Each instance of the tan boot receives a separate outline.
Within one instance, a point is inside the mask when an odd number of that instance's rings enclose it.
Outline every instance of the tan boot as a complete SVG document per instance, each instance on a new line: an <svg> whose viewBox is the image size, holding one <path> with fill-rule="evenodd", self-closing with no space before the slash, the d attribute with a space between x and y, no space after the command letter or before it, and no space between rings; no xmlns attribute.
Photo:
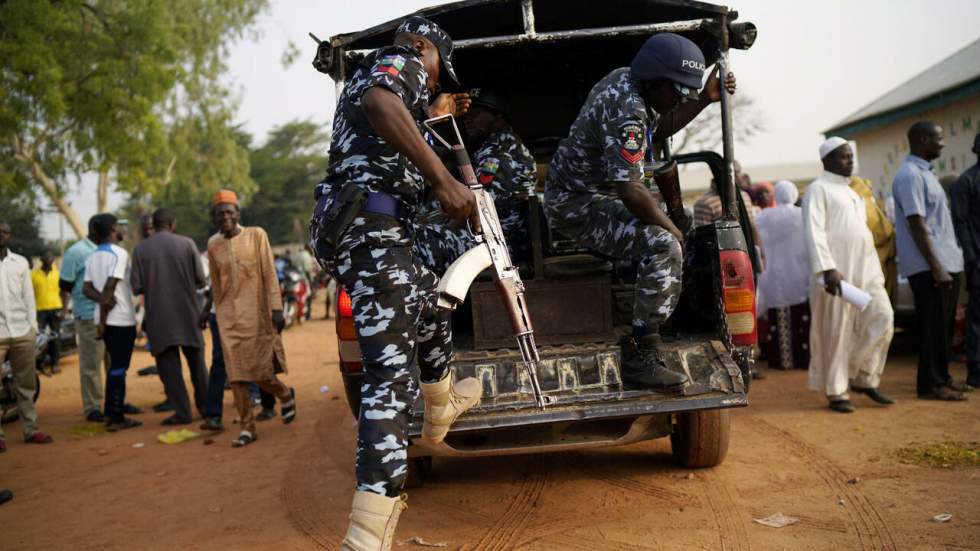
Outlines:
<svg viewBox="0 0 980 551"><path fill-rule="evenodd" d="M451 373L447 373L441 380L435 383L421 383L421 390L425 401L422 438L426 443L437 444L443 441L450 427L462 413L479 403L482 392L482 384L480 380L475 378L468 378L451 385Z"/></svg>
<svg viewBox="0 0 980 551"><path fill-rule="evenodd" d="M391 547L395 530L399 516L403 510L407 508L407 495L403 494L395 498L391 498L379 495L372 492L356 491L353 500L349 528L341 546L342 551L388 551Z"/></svg>

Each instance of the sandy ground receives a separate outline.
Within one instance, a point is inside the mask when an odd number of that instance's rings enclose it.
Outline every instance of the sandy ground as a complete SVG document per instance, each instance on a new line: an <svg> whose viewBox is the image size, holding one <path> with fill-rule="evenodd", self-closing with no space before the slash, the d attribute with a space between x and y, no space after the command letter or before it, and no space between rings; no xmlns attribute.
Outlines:
<svg viewBox="0 0 980 551"><path fill-rule="evenodd" d="M914 398L914 358L908 337L898 337L882 387L900 401L889 409L857 396L858 413L848 416L830 413L819 395L805 391L805 372L774 372L753 386L750 407L734 412L732 443L726 463L714 469L693 471L672 466L667 439L621 448L585 452L474 460L436 460L429 483L410 492L410 506L399 525L396 541L416 537L466 550L543 549L980 549L980 468L938 469L901 463L894 452L904 445L950 440L980 441L980 392L968 402L952 404L920 401ZM340 386L332 321L316 321L289 329L284 336L291 370L287 380L298 392L298 419L287 427L277 419L259 425L260 440L243 450L229 448L234 431L230 394L226 394L226 430L206 446L203 437L170 447L156 442L163 414L143 414L144 427L120 433L78 436L82 421L75 357L64 359L62 374L44 381L39 406L41 426L57 440L47 447L22 444L19 425L7 425L9 452L0 456L0 486L14 490L15 500L0 507L0 549L336 549L344 531L352 489L354 425ZM153 363L148 353L137 353L129 379L130 401L145 408L163 399L157 377L137 377L134 370ZM752 521L778 512L800 518L800 523L777 530ZM948 524L932 523L929 519L940 512L954 515ZM956 365L956 378L963 379L963 365ZM420 548L408 543L395 548Z"/></svg>

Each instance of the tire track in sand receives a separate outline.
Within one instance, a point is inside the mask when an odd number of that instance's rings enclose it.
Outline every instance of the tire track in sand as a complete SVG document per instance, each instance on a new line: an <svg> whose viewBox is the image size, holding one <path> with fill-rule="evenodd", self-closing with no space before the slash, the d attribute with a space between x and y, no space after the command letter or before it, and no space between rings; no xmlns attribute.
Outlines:
<svg viewBox="0 0 980 551"><path fill-rule="evenodd" d="M720 549L736 551L747 550L751 547L741 509L736 504L732 498L727 485L717 476L709 470L699 470L695 475L702 488L704 497L710 510L713 521L718 530Z"/></svg>
<svg viewBox="0 0 980 551"><path fill-rule="evenodd" d="M745 424L763 435L776 435L786 447L804 460L823 481L844 503L844 508L850 518L853 530L856 534L862 549L871 550L894 550L899 549L886 523L876 505L855 485L848 483L851 478L843 469L819 451L790 433L760 417L753 417L751 422Z"/></svg>
<svg viewBox="0 0 980 551"><path fill-rule="evenodd" d="M281 498L287 510L290 523L320 548L332 550L339 549L345 531L349 504L347 493L341 509L330 511L330 487L354 488L352 472L338 468L344 462L341 457L349 448L338 446L332 432L336 429L321 418L314 428L307 449L324 451L320 453L296 455L290 463L283 480Z"/></svg>
<svg viewBox="0 0 980 551"><path fill-rule="evenodd" d="M518 490L512 497L503 514L473 547L465 545L459 549L469 551L502 551L512 549L516 546L527 527L538 501L545 490L552 482L549 478L550 471L545 468L537 456L528 456L528 462L529 468Z"/></svg>

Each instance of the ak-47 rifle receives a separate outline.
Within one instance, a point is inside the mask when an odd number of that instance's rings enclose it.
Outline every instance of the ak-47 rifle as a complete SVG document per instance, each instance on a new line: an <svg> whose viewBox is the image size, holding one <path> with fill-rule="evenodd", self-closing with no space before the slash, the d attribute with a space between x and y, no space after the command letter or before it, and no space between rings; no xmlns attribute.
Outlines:
<svg viewBox="0 0 980 551"><path fill-rule="evenodd" d="M424 124L436 139L452 151L464 182L475 195L482 233L473 235L479 244L465 253L450 266L442 277L438 286L440 308L454 309L463 303L471 283L480 272L489 267L493 267L495 284L511 322L536 404L543 409L546 405L555 401L553 397L543 396L537 376L536 366L540 359L534 340L532 324L524 293L524 286L517 268L513 266L492 197L485 190L478 182L453 115L445 115L426 120Z"/></svg>

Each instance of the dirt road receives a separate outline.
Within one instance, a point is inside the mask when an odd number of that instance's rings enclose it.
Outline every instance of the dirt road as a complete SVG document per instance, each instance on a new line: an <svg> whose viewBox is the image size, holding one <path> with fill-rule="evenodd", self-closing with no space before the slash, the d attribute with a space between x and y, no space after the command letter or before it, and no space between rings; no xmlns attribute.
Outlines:
<svg viewBox="0 0 980 551"><path fill-rule="evenodd" d="M734 412L732 443L726 463L712 470L689 471L671 465L667 440L608 450L481 460L436 460L432 477L425 487L413 490L395 540L418 538L465 550L544 549L729 549L980 549L980 468L939 469L900 462L895 450L907 445L944 441L980 442L980 393L966 403L946 404L914 400L914 359L907 339L899 337L882 386L900 402L886 409L857 396L858 413L848 416L827 412L821 397L805 390L805 372L775 372L752 388L750 408ZM343 534L353 485L352 468L354 428L337 373L333 322L315 321L286 331L285 338L290 370L287 381L298 389L298 421L286 427L277 419L259 425L259 441L245 449L231 449L233 409L226 394L225 421L229 429L205 446L203 437L172 447L155 442L164 414L143 414L144 426L124 433L84 435L92 426L81 422L76 359L64 360L65 373L44 381L39 406L41 426L57 439L50 447L21 444L19 424L6 425L9 452L0 456L0 486L14 490L15 500L0 507L0 550L57 549L336 549ZM134 370L153 363L148 353L136 354L130 376L130 401L145 408L163 399L157 377L137 377ZM777 530L752 521L778 512L801 519L799 523ZM953 514L949 523L932 523L929 518L941 513ZM398 549L425 548L406 543Z"/></svg>

